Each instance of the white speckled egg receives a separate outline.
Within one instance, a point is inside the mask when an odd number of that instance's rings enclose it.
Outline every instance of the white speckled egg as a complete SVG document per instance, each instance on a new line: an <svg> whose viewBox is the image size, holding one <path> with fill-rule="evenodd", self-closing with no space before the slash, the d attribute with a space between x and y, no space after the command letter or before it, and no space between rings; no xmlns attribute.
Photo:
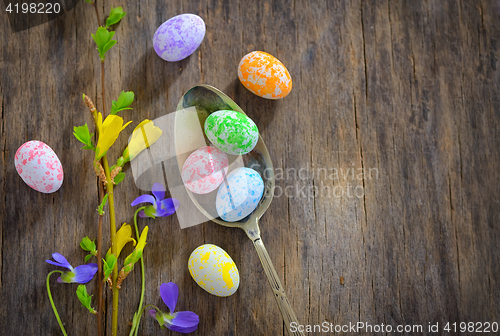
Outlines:
<svg viewBox="0 0 500 336"><path fill-rule="evenodd" d="M262 178L256 171L250 168L242 167L236 169L230 173L220 186L217 194L216 203L216 209L218 214L224 221L231 222L239 221L247 216L254 211L263 195L264 185Z"/></svg>
<svg viewBox="0 0 500 336"><path fill-rule="evenodd" d="M216 147L210 146L206 146L197 150L190 155L184 163L181 173L182 179L187 188L194 193L199 194L206 194L211 192L218 188L227 173L229 164L227 155Z"/></svg>
<svg viewBox="0 0 500 336"><path fill-rule="evenodd" d="M154 49L158 56L167 61L174 62L179 61L191 55L200 45L205 35L206 27L202 18L193 14L182 14L171 18L162 24L156 31L153 38Z"/></svg>
<svg viewBox="0 0 500 336"><path fill-rule="evenodd" d="M230 296L235 293L239 286L240 279L238 270L232 258L222 249L216 245L206 244L195 249L192 253L188 261L188 268L191 275L197 284L211 294L222 297Z"/></svg>
<svg viewBox="0 0 500 336"><path fill-rule="evenodd" d="M42 142L34 140L24 143L17 151L15 155L15 166L18 173L26 184L35 190L44 193L51 193L56 191L62 186L64 174L61 163L57 155L49 146Z"/></svg>
<svg viewBox="0 0 500 336"><path fill-rule="evenodd" d="M207 137L216 147L229 154L236 155L243 155L249 153L257 144L259 136L259 132L255 123L248 117L244 114L236 111L228 110L220 110L209 115L205 122L204 127L205 133Z"/></svg>

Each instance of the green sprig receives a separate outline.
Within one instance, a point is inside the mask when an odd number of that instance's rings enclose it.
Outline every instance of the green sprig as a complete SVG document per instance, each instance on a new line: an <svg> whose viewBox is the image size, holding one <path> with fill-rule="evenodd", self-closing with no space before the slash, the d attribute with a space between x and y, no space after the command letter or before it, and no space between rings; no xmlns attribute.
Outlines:
<svg viewBox="0 0 500 336"><path fill-rule="evenodd" d="M97 210L100 216L104 215L104 211L103 209L107 202L107 201L109 194L106 194L103 198L103 199L101 203L98 207Z"/></svg>
<svg viewBox="0 0 500 336"><path fill-rule="evenodd" d="M78 298L84 307L88 309L90 313L95 314L93 315L97 314L97 311L91 307L91 299L93 295L89 295L87 291L86 286L82 284L80 284L77 289L76 292Z"/></svg>
<svg viewBox="0 0 500 336"><path fill-rule="evenodd" d="M97 50L99 51L99 55L102 62L104 62L106 55L106 54L117 42L116 40L112 40L113 37L115 33L114 31L110 32L109 30L104 27L99 27L96 32L95 34L91 34L91 35L95 42L97 46Z"/></svg>
<svg viewBox="0 0 500 336"><path fill-rule="evenodd" d="M125 173L123 172L121 172L117 174L114 178L114 182L116 185L123 181L125 177Z"/></svg>
<svg viewBox="0 0 500 336"><path fill-rule="evenodd" d="M134 100L134 93L131 91L127 91L129 92L122 91L119 96L117 101L112 100L112 107L110 113L111 115L115 115L119 112L123 110L133 109L129 107L132 103Z"/></svg>
<svg viewBox="0 0 500 336"><path fill-rule="evenodd" d="M111 274L112 273L115 266L117 260L115 256L112 254L110 253L106 255L106 259L107 260L103 259L104 271L104 280L108 279Z"/></svg>
<svg viewBox="0 0 500 336"><path fill-rule="evenodd" d="M85 257L85 262L86 262L93 256L97 256L97 251L95 241L91 241L90 238L86 237L83 237L80 243L80 247L85 251L91 252Z"/></svg>
<svg viewBox="0 0 500 336"><path fill-rule="evenodd" d="M106 20L106 28L107 28L120 22L120 21L126 14L126 12L123 12L123 8L121 7L117 7L111 9L109 16Z"/></svg>
<svg viewBox="0 0 500 336"><path fill-rule="evenodd" d="M92 138L93 134L90 134L87 124L84 124L86 125L74 127L74 132L73 134L77 140L86 145L81 148L83 149L90 149L95 151L95 147L92 142Z"/></svg>

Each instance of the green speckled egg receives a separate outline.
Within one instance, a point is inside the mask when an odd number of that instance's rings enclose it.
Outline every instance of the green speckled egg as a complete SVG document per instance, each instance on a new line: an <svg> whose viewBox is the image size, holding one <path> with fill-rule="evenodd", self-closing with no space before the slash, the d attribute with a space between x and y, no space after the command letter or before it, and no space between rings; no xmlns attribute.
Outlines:
<svg viewBox="0 0 500 336"><path fill-rule="evenodd" d="M220 110L209 115L205 122L204 128L206 136L212 143L215 146L226 153L234 155L241 155L249 153L255 146L257 144L259 135L258 128L252 120L242 113L230 110Z"/></svg>

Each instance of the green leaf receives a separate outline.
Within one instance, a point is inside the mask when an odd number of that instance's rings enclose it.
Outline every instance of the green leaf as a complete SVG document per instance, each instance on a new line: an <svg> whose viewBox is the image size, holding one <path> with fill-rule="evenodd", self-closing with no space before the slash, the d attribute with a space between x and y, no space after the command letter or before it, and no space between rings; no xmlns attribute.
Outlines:
<svg viewBox="0 0 500 336"><path fill-rule="evenodd" d="M86 286L82 284L80 284L77 289L76 292L77 296L82 304L86 307L88 307L89 297L88 293L86 289Z"/></svg>
<svg viewBox="0 0 500 336"><path fill-rule="evenodd" d="M119 96L118 101L118 105L123 108L128 106L133 102L134 98L134 93L131 91L127 91L129 92L122 91Z"/></svg>
<svg viewBox="0 0 500 336"><path fill-rule="evenodd" d="M86 145L81 149L90 149L95 150L95 148L92 142L92 138L93 134L90 134L89 131L87 124L86 124L82 126L74 127L74 133L75 138L81 142Z"/></svg>
<svg viewBox="0 0 500 336"><path fill-rule="evenodd" d="M108 194L106 194L103 198L103 199L100 205L99 205L97 210L100 215L102 216L104 213L103 209L106 204L108 196L110 195Z"/></svg>
<svg viewBox="0 0 500 336"><path fill-rule="evenodd" d="M89 254L85 257L84 261L87 262L91 257L92 259L93 254Z"/></svg>
<svg viewBox="0 0 500 336"><path fill-rule="evenodd" d="M116 184L120 184L118 183L122 182L125 177L125 173L123 172L121 172L117 174L114 178L115 185Z"/></svg>
<svg viewBox="0 0 500 336"><path fill-rule="evenodd" d="M102 51L103 54L105 54L118 42L115 40L110 40L104 47Z"/></svg>
<svg viewBox="0 0 500 336"><path fill-rule="evenodd" d="M106 28L108 28L113 25L117 24L126 14L126 12L123 12L123 11L122 7L111 8L110 14L106 21Z"/></svg>
<svg viewBox="0 0 500 336"><path fill-rule="evenodd" d="M85 2L86 2L93 5L93 4L92 0L85 0Z"/></svg>
<svg viewBox="0 0 500 336"><path fill-rule="evenodd" d="M89 295L86 289L86 285L80 284L82 285L79 285L76 291L77 296L80 301L84 307L88 309L92 314L96 314L96 312L91 306L91 301L92 295Z"/></svg>
<svg viewBox="0 0 500 336"><path fill-rule="evenodd" d="M97 46L101 60L104 60L106 54L116 42L111 42L115 32L110 32L104 27L99 27L96 32L95 34L96 35L92 34L91 35L95 42Z"/></svg>
<svg viewBox="0 0 500 336"><path fill-rule="evenodd" d="M116 263L116 258L113 254L109 253L111 254L106 255L106 260L103 259L104 271L104 279L106 280L111 274L112 273Z"/></svg>
<svg viewBox="0 0 500 336"><path fill-rule="evenodd" d="M122 91L119 96L117 101L112 100L112 106L110 114L115 116L118 112L123 110L130 109L132 109L127 106L131 105L134 100L134 93L131 91L127 91L129 92Z"/></svg>
<svg viewBox="0 0 500 336"><path fill-rule="evenodd" d="M94 241L92 241L87 236L81 239L80 246L84 251L92 252L90 253L96 253L96 246Z"/></svg>
<svg viewBox="0 0 500 336"><path fill-rule="evenodd" d="M109 32L106 28L102 27L99 27L96 32L94 36L94 34L91 34L91 35L94 40L96 44L98 49L102 49L104 46L109 40Z"/></svg>

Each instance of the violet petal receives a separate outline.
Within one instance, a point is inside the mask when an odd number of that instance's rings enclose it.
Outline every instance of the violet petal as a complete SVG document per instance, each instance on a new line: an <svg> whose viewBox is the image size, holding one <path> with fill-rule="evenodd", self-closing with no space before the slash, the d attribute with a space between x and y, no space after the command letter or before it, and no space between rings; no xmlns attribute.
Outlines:
<svg viewBox="0 0 500 336"><path fill-rule="evenodd" d="M52 256L54 260L59 263L60 266L65 267L69 269L72 269L72 267L65 257L59 253L53 253Z"/></svg>
<svg viewBox="0 0 500 336"><path fill-rule="evenodd" d="M171 330L183 333L189 333L194 331L197 329L199 322L199 316L191 311L183 311L175 313L174 319L168 321L167 328Z"/></svg>
<svg viewBox="0 0 500 336"><path fill-rule="evenodd" d="M166 211L166 214L163 216L169 216L173 214L179 207L180 203L177 199L171 198L169 198L162 201L161 200L160 207L161 209Z"/></svg>
<svg viewBox="0 0 500 336"><path fill-rule="evenodd" d="M51 260L44 260L48 263L56 266L67 268L70 269L67 266L57 262L55 262Z"/></svg>
<svg viewBox="0 0 500 336"><path fill-rule="evenodd" d="M131 206L134 206L141 203L149 203L153 205L155 204L155 198L152 196L148 194L147 194L137 197L131 204Z"/></svg>
<svg viewBox="0 0 500 336"><path fill-rule="evenodd" d="M165 210L160 209L156 209L154 214L156 218L157 217L166 217L167 215L167 211Z"/></svg>
<svg viewBox="0 0 500 336"><path fill-rule="evenodd" d="M175 283L171 282L167 283L165 283L161 284L160 289L160 294L164 302L168 307L170 310L170 315L174 312L178 298L179 292L178 287Z"/></svg>
<svg viewBox="0 0 500 336"><path fill-rule="evenodd" d="M74 270L75 275L73 279L73 282L79 283L83 284L89 282L94 276L97 271L98 267L97 264L93 263L89 263L89 264L77 266Z"/></svg>
<svg viewBox="0 0 500 336"><path fill-rule="evenodd" d="M162 184L158 183L154 183L152 187L152 193L155 197L158 202L159 202L165 198L165 192L166 192L165 188Z"/></svg>

